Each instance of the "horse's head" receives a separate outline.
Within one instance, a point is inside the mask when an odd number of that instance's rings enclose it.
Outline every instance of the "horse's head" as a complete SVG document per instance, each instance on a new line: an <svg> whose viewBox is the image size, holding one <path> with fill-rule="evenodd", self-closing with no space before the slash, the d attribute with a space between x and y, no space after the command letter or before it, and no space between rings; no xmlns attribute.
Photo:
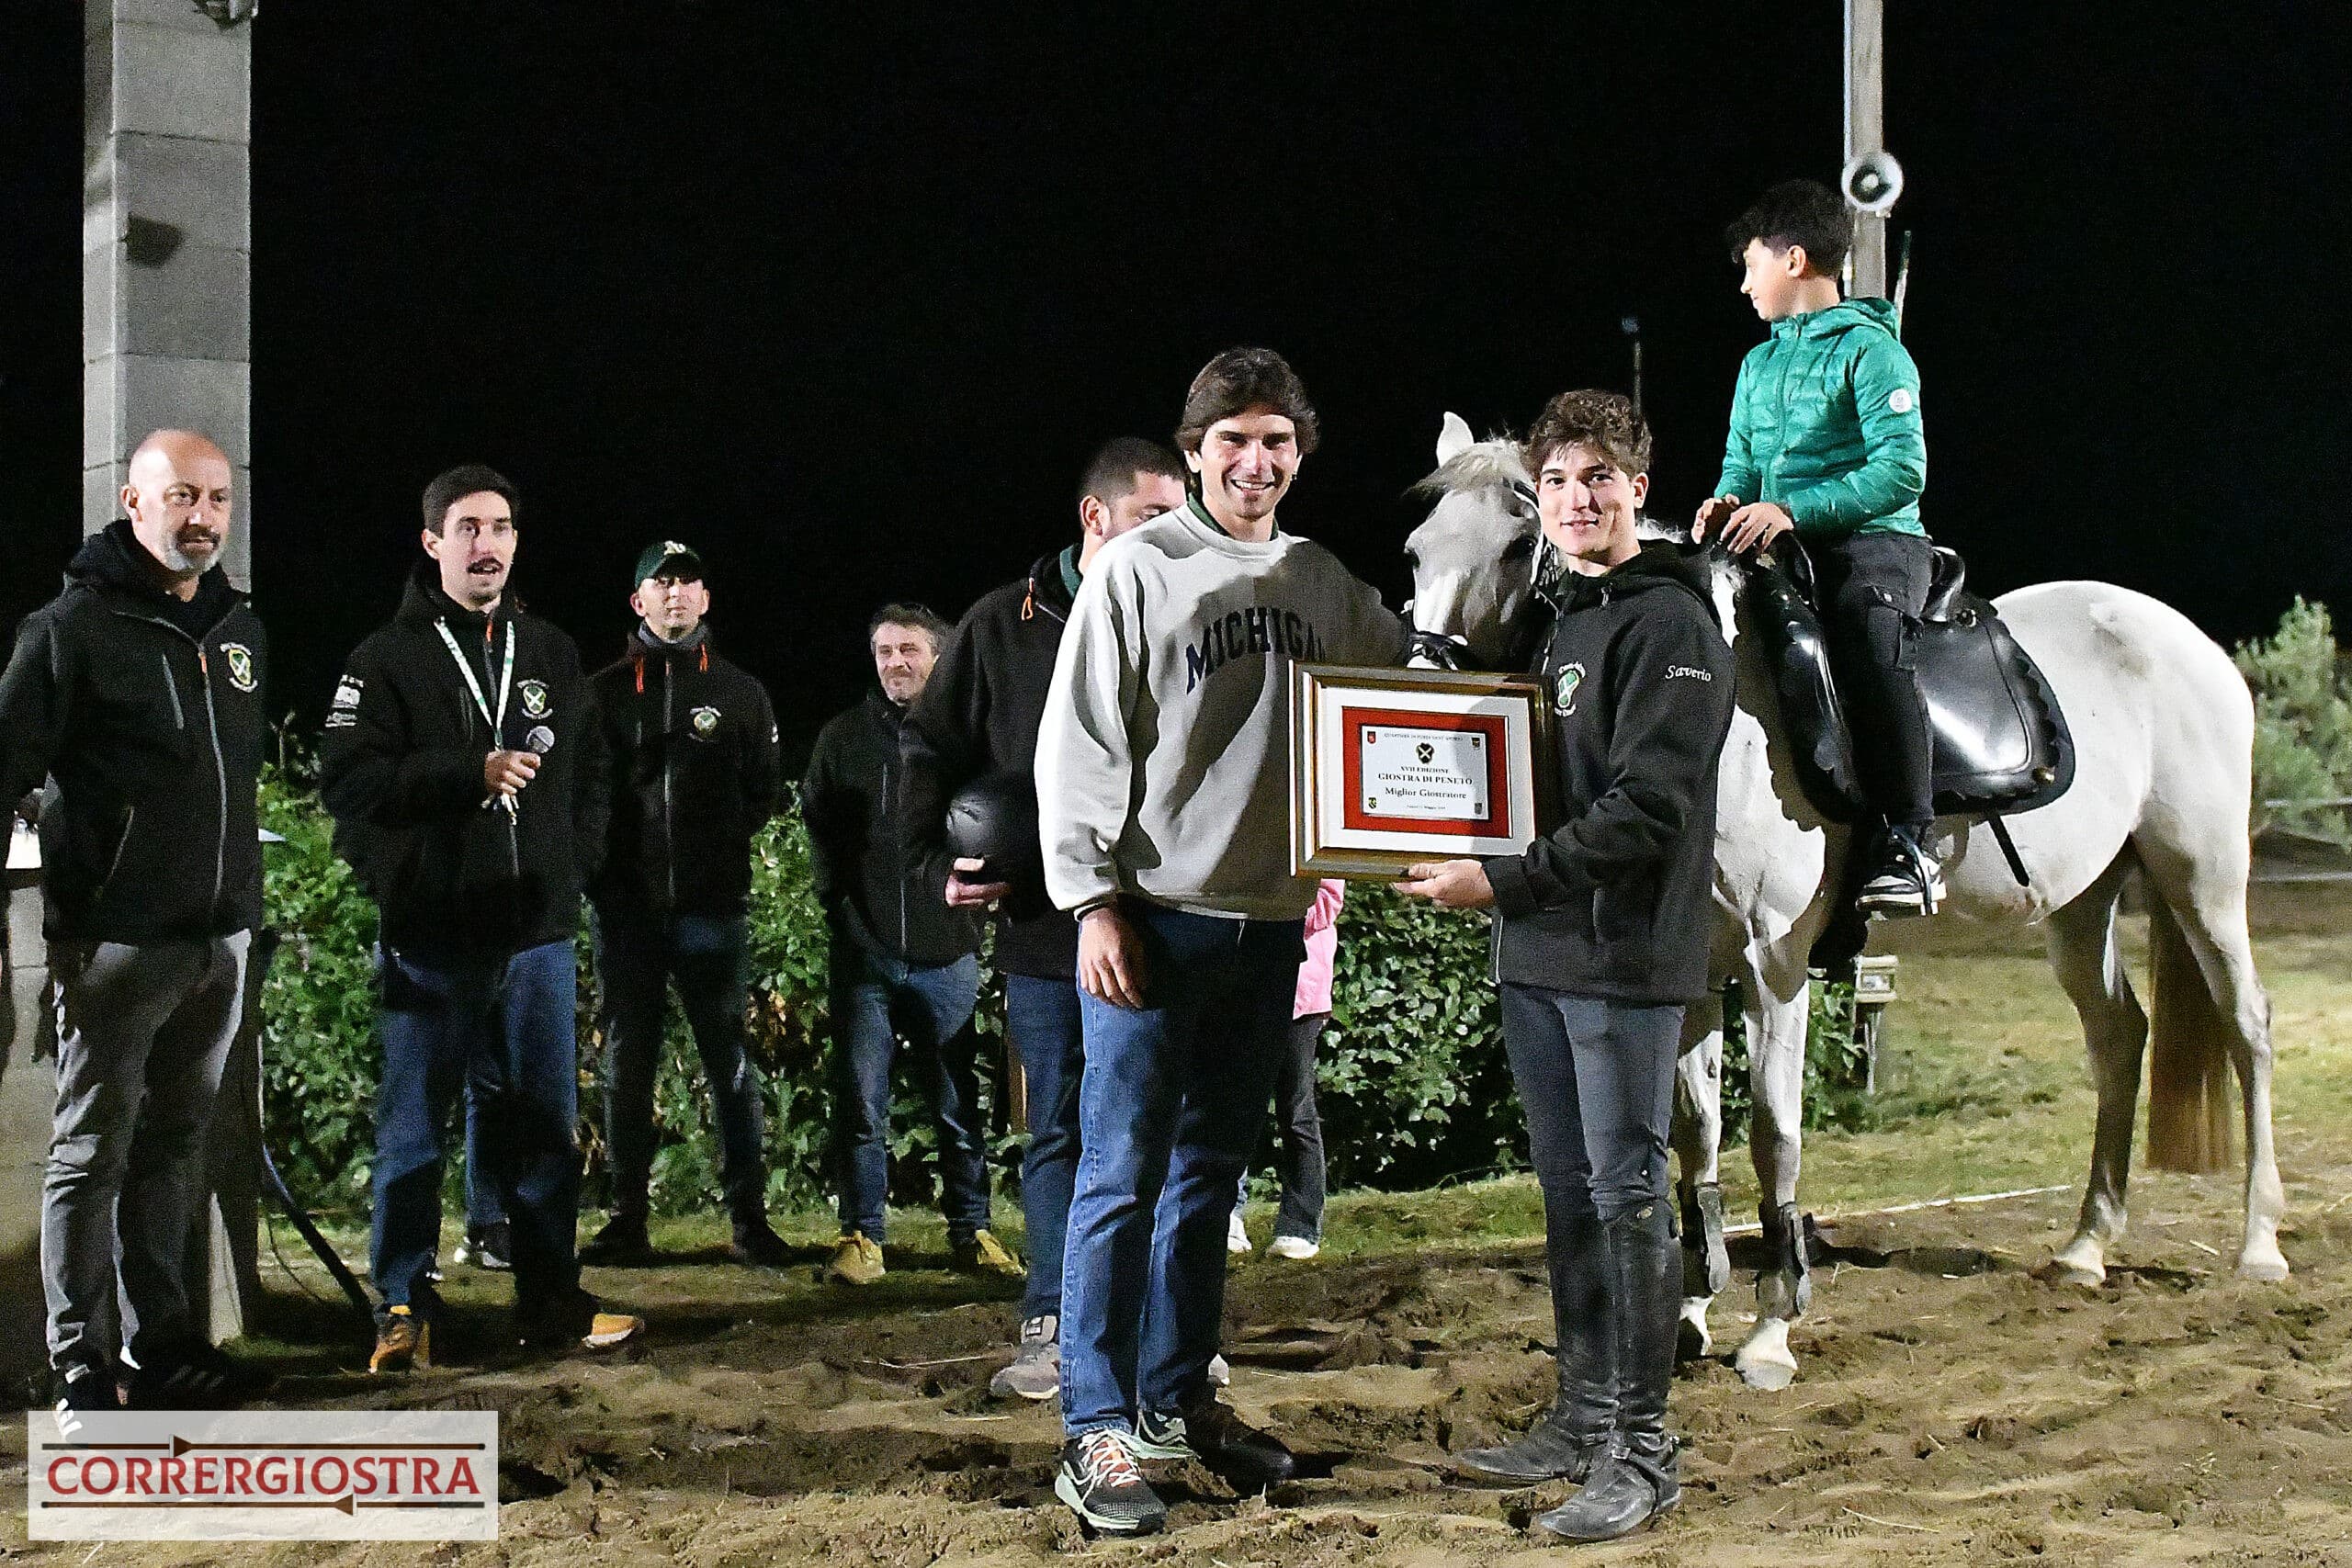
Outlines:
<svg viewBox="0 0 2352 1568"><path fill-rule="evenodd" d="M1416 630L1461 640L1470 668L1500 669L1510 656L1512 634L1527 607L1532 590L1533 559L1540 535L1532 481L1516 444L1504 437L1477 442L1462 418L1448 412L1436 446L1438 467L1415 490L1438 498L1427 519L1408 537L1407 557L1415 580L1411 616Z"/></svg>

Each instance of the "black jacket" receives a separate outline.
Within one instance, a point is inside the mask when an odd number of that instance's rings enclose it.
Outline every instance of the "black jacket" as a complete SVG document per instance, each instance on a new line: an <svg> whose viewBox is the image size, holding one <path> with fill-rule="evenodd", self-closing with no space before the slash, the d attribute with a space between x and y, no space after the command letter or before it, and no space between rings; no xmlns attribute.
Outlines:
<svg viewBox="0 0 2352 1568"><path fill-rule="evenodd" d="M264 628L218 568L203 574L192 601L177 601L128 522L119 520L85 541L69 566L62 592L24 620L0 687L0 802L11 804L49 776L40 818L47 934L51 940L137 942L214 937L260 926L263 897L255 791L266 726L261 691L266 666Z"/></svg>
<svg viewBox="0 0 2352 1568"><path fill-rule="evenodd" d="M322 751L322 796L336 821L337 845L378 905L386 945L430 959L494 955L574 937L582 885L598 863L605 826L606 776L594 701L571 638L505 597L494 611L494 626L443 594L431 560L419 561L395 619L364 640L346 661L325 722ZM537 750L544 758L537 776L518 794L514 812L485 805L485 758L496 749ZM484 701L496 712L506 638L514 637L514 674L501 735L495 737L435 625L446 625L472 666Z"/></svg>
<svg viewBox="0 0 2352 1568"><path fill-rule="evenodd" d="M782 776L777 732L769 697L760 682L714 651L704 628L686 646L663 643L640 627L624 657L592 678L605 739L611 818L603 868L590 890L600 908L628 914L740 915L750 892L750 842L775 810Z"/></svg>
<svg viewBox="0 0 2352 1568"><path fill-rule="evenodd" d="M942 832L948 803L968 783L993 774L1014 775L1034 794L1034 760L1047 693L1072 598L1065 573L1066 550L1042 558L1024 578L994 590L972 604L942 654L922 695L910 707L903 729L906 830L925 886L941 897L954 859ZM1048 901L1040 875L1032 885L1017 885L1001 908L994 958L1006 972L1040 978L1075 979L1078 940L1077 922Z"/></svg>
<svg viewBox="0 0 2352 1568"><path fill-rule="evenodd" d="M802 806L811 848L814 887L835 937L923 968L950 963L978 949L977 930L965 913L945 907L938 886L927 882L903 835L901 737L903 713L876 688L854 707L830 720L817 739L803 784Z"/></svg>
<svg viewBox="0 0 2352 1568"><path fill-rule="evenodd" d="M1497 979L1641 1004L1688 1001L1707 990L1717 769L1733 707L1733 661L1710 603L1707 557L1653 543L1634 558L1600 577L1566 576L1553 597L1557 615L1534 669L1551 706L1563 824L1519 854L1485 862L1497 900L1494 954Z"/></svg>

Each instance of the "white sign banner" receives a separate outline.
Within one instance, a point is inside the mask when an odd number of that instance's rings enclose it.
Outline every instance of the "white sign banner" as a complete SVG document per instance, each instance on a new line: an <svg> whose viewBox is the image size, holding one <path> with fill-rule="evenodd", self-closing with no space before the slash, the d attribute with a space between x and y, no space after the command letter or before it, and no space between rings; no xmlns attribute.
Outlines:
<svg viewBox="0 0 2352 1568"><path fill-rule="evenodd" d="M1452 729L1383 727L1363 729L1360 765L1361 809L1371 815L1419 820L1486 821L1491 815L1488 800L1489 770L1486 739L1482 734Z"/></svg>
<svg viewBox="0 0 2352 1568"><path fill-rule="evenodd" d="M28 1534L33 1540L488 1540L497 1539L498 1419L495 1412L28 1412Z"/></svg>

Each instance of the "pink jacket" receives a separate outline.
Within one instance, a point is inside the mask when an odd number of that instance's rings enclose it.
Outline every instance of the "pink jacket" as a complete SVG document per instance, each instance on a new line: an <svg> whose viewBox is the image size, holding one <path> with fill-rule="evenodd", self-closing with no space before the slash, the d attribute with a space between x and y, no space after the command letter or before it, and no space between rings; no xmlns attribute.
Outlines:
<svg viewBox="0 0 2352 1568"><path fill-rule="evenodd" d="M1298 974L1294 1007L1294 1019L1330 1011L1338 935L1336 926L1344 896L1344 883L1334 878L1320 882L1315 902L1305 919L1306 956Z"/></svg>

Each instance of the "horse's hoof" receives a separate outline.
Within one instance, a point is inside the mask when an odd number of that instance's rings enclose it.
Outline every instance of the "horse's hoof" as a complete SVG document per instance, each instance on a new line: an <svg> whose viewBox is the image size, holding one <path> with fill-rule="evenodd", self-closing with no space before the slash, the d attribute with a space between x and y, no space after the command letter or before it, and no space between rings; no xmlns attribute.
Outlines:
<svg viewBox="0 0 2352 1568"><path fill-rule="evenodd" d="M1798 1368L1787 1343L1788 1325L1784 1319L1763 1318L1735 1357L1735 1368L1748 1387L1769 1392L1785 1390L1793 1382Z"/></svg>
<svg viewBox="0 0 2352 1568"><path fill-rule="evenodd" d="M2096 1290L2103 1286L2105 1279L2103 1267L2067 1259L2064 1255L2057 1255L2032 1269L2033 1277L2046 1283Z"/></svg>
<svg viewBox="0 0 2352 1568"><path fill-rule="evenodd" d="M1704 1359L1713 1350L1713 1341L1706 1324L1710 1298L1685 1298L1678 1322L1676 1359L1677 1365Z"/></svg>
<svg viewBox="0 0 2352 1568"><path fill-rule="evenodd" d="M2288 1278L2290 1271L2288 1262L2275 1246L2264 1251L2250 1248L2242 1254L2235 1268L2236 1276L2243 1280L2260 1282L2278 1282Z"/></svg>

